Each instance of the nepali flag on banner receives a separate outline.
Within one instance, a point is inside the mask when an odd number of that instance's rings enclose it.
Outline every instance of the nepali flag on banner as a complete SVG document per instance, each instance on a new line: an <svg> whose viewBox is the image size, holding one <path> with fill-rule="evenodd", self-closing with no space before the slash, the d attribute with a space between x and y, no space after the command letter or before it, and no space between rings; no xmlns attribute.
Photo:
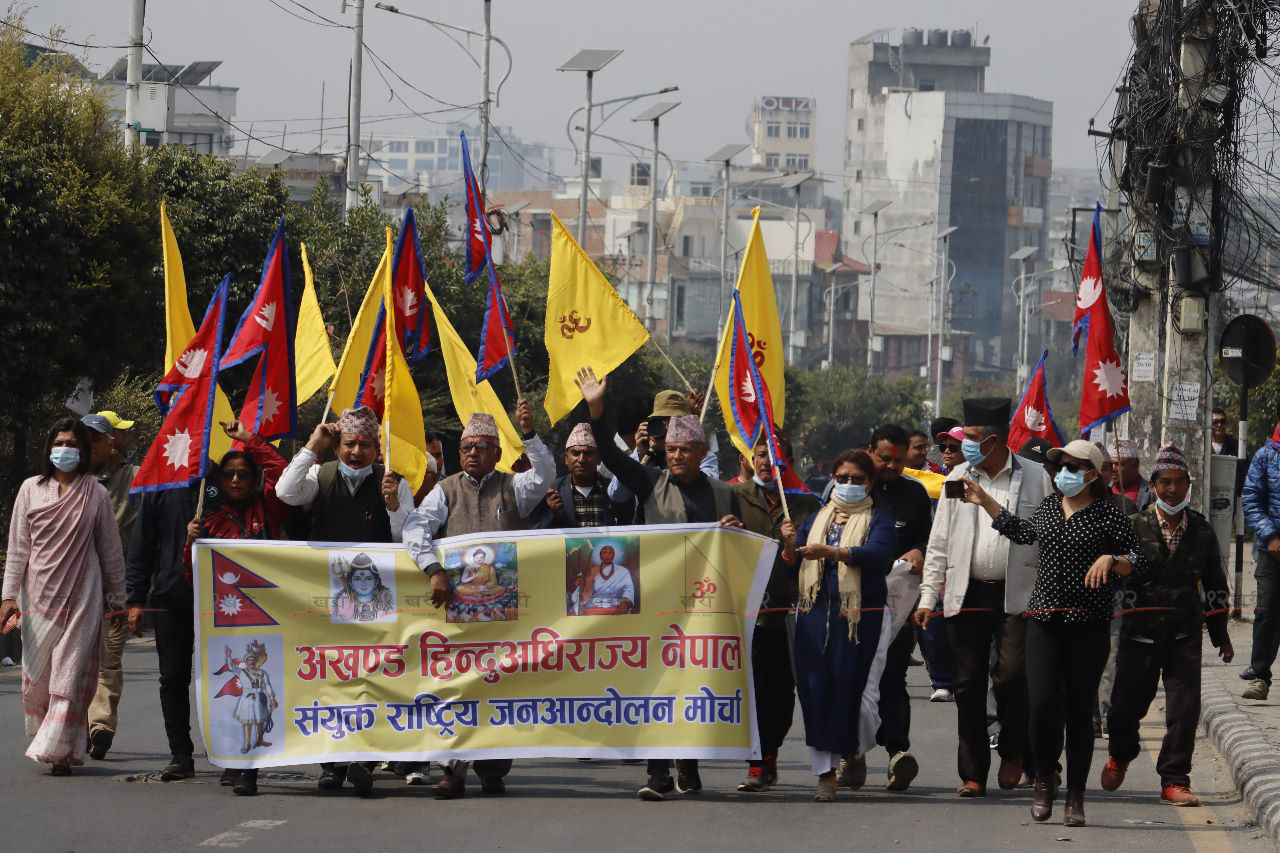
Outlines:
<svg viewBox="0 0 1280 853"><path fill-rule="evenodd" d="M371 340L367 357L361 376L357 397L357 406L366 406L374 410L380 419L383 417L385 405L386 349L386 336L385 331L386 313L384 304L379 311L373 336Z"/></svg>
<svg viewBox="0 0 1280 853"><path fill-rule="evenodd" d="M470 284L480 277L486 266L490 263L486 215L482 193L472 169L467 137L464 132L460 133L465 191L465 210L467 218L467 235L464 241L465 253L465 264L464 271L466 283Z"/></svg>
<svg viewBox="0 0 1280 853"><path fill-rule="evenodd" d="M754 448L763 434L767 444L775 478L780 477L784 492L795 494L812 494L786 459L777 436L771 393L752 355L739 293L736 289L733 293L734 303L734 328L730 348L729 377L730 403L736 428L747 447Z"/></svg>
<svg viewBox="0 0 1280 853"><path fill-rule="evenodd" d="M1080 434L1083 435L1129 410L1130 406L1126 374L1115 345L1113 324L1107 300L1100 259L1102 239L1100 219L1102 204L1096 203L1088 248L1083 266L1076 304L1073 338L1073 353L1078 351L1079 337L1084 334L1087 340L1079 414Z"/></svg>
<svg viewBox="0 0 1280 853"><path fill-rule="evenodd" d="M278 586L214 550L212 557L213 610L214 627L241 627L274 625L279 624L243 590L250 589L274 589Z"/></svg>
<svg viewBox="0 0 1280 853"><path fill-rule="evenodd" d="M425 265L412 208L407 208L393 256L393 287L397 328L403 351L408 361L419 361L431 351L433 339L427 316L429 312L425 296Z"/></svg>
<svg viewBox="0 0 1280 853"><path fill-rule="evenodd" d="M1045 369L1048 350L1045 350L1032 374L1028 385L1010 423L1007 446L1016 453L1026 441L1032 438L1040 438L1048 441L1052 447L1062 447L1065 443L1053 417L1048 397Z"/></svg>
<svg viewBox="0 0 1280 853"><path fill-rule="evenodd" d="M230 278L227 274L216 289L199 329L156 388L154 397L165 418L140 467L130 489L131 494L184 487L204 476L208 457L210 430L217 388L215 367L223 344L222 330L225 322Z"/></svg>
<svg viewBox="0 0 1280 853"><path fill-rule="evenodd" d="M239 419L244 428L270 440L294 435L297 428L297 400L294 343L296 319L289 278L289 269L284 230L285 221L282 216L267 253L259 285L250 304L241 317L218 367L219 373L260 354Z"/></svg>

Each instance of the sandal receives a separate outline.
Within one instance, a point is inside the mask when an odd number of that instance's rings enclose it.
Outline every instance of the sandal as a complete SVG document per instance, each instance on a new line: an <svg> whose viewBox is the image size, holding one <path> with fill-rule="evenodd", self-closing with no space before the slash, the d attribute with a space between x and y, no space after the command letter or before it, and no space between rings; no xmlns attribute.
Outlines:
<svg viewBox="0 0 1280 853"><path fill-rule="evenodd" d="M814 799L817 802L833 802L836 797L837 785L835 772L828 772L818 777L818 789Z"/></svg>

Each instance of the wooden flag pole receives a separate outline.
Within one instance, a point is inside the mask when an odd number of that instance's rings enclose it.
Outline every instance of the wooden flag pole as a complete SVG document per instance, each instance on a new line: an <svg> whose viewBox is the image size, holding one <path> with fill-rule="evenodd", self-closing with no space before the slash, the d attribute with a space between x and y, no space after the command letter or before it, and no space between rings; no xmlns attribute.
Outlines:
<svg viewBox="0 0 1280 853"><path fill-rule="evenodd" d="M523 399L523 395L516 370L514 353L512 347L511 341L504 324L499 321L499 326L501 327L507 352L507 356L513 379L514 386L517 394L517 400Z"/></svg>
<svg viewBox="0 0 1280 853"><path fill-rule="evenodd" d="M765 441L768 442L768 449L771 461L773 478L777 488L786 521L790 522L792 521L785 491L782 482L781 472L777 460L774 456L772 444L766 435Z"/></svg>

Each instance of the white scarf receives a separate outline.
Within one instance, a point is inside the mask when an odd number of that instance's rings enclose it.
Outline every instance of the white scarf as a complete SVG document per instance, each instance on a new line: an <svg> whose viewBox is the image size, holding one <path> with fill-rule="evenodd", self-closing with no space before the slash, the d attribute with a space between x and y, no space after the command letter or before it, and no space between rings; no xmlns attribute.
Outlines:
<svg viewBox="0 0 1280 853"><path fill-rule="evenodd" d="M839 548L861 547L868 537L872 512L872 500L870 495L857 503L845 504L833 498L820 510L811 528L806 545L826 544L827 534L837 512L848 515L839 540ZM850 639L856 641L856 629L860 618L861 588L860 567L837 560L839 603L841 613L845 614ZM823 561L805 559L799 568L799 599L798 610L808 612L814 604L822 581Z"/></svg>

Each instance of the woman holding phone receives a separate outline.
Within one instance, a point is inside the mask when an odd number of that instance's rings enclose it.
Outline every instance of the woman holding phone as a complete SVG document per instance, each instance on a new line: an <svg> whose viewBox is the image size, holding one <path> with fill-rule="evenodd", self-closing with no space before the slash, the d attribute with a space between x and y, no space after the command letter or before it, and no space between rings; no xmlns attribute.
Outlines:
<svg viewBox="0 0 1280 853"><path fill-rule="evenodd" d="M984 508L997 532L1018 544L1040 543L1040 561L1027 613L1026 664L1030 710L1030 738L1037 771L1031 815L1035 821L1048 821L1056 795L1055 769L1062 751L1065 725L1067 786L1063 823L1069 826L1084 826L1084 791L1093 753L1092 707L1109 650L1109 626L1114 612L1113 589L1116 577L1143 572L1144 565L1134 528L1120 509L1106 498L1110 488L1102 475L1102 453L1090 442L1077 440L1048 452L1050 460L1061 466L1054 483L1061 494L1047 496L1030 519L1017 518L970 478L965 478L965 501Z"/></svg>

